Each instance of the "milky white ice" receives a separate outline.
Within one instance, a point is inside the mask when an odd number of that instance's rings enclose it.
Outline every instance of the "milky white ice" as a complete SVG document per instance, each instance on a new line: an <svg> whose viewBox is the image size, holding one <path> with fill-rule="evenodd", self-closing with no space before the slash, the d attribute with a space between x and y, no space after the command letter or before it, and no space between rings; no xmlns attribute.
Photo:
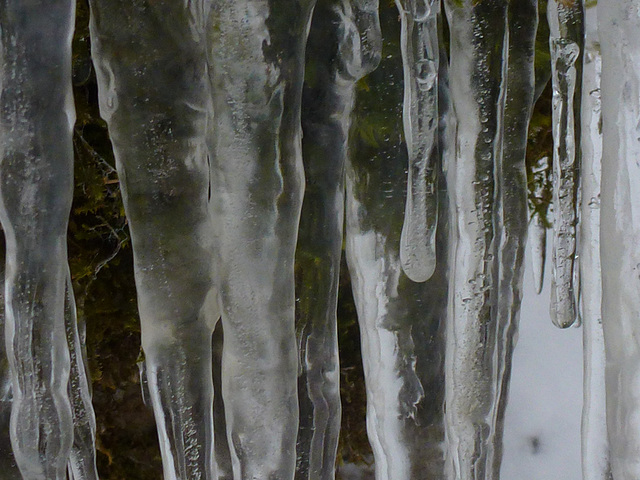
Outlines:
<svg viewBox="0 0 640 480"><path fill-rule="evenodd" d="M453 106L458 123L455 162L448 166L454 244L452 248L449 316L447 333L446 376L448 464L447 476L451 479L498 479L502 448L502 432L512 353L521 297L524 250L528 222L526 177L524 159L528 125L534 96L533 65L534 43L537 22L537 2L458 2L452 0L446 3L451 35L451 88Z"/></svg>
<svg viewBox="0 0 640 480"><path fill-rule="evenodd" d="M598 20L602 59L602 82L601 87L603 138L601 201L601 228L600 243L602 274L602 310L606 355L607 424L611 453L612 476L617 480L632 480L640 477L640 371L640 347L638 343L640 332L640 247L640 164L640 136L638 132L638 120L640 116L640 4L633 0L599 0L598 5Z"/></svg>
<svg viewBox="0 0 640 480"><path fill-rule="evenodd" d="M401 43L404 71L404 104L403 121L405 137L409 158L406 208L400 248L400 256L404 272L414 281L421 282L428 280L434 272L436 259L435 244L435 233L438 217L437 186L436 169L434 165L440 153L437 148L438 114L438 69L439 61L438 18L440 11L440 0L396 0L402 24Z"/></svg>
<svg viewBox="0 0 640 480"><path fill-rule="evenodd" d="M341 419L340 377L336 315L342 250L344 213L344 175L356 82L378 65L382 50L382 40L378 15L378 0L329 0L319 2L315 7L307 47L307 70L314 73L306 81L303 89L302 120L304 135L302 143L306 182L296 253L296 283L297 311L296 322L299 362L298 392L300 407L300 424L297 443L296 479L330 480L334 478Z"/></svg>
<svg viewBox="0 0 640 480"><path fill-rule="evenodd" d="M583 8L583 0L562 1L558 0L549 0L547 8L547 13L550 30L550 43L553 91L553 137L554 143L553 166L553 190L554 222L551 315L552 320L557 327L565 328L579 322L577 302L578 295L577 226L579 217L580 153L580 112L583 45L584 41Z"/></svg>

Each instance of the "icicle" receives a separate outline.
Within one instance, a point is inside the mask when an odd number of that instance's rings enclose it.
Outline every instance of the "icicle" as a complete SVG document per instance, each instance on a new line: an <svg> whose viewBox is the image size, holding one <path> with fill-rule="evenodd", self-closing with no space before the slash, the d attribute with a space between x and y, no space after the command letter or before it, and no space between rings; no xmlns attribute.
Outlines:
<svg viewBox="0 0 640 480"><path fill-rule="evenodd" d="M584 396L582 416L582 468L584 480L611 480L606 420L605 371L605 355L601 311L601 299L602 295L600 253L600 187L602 151L602 121L600 91L600 81L602 69L597 27L596 6L585 8L585 51L583 69L581 148L582 152L581 186L582 198L580 240L580 268L581 314L583 323L584 367Z"/></svg>
<svg viewBox="0 0 640 480"><path fill-rule="evenodd" d="M126 212L131 230L136 281L149 390L157 424L165 479L216 479L213 455L213 393L211 335L218 316L213 277L213 228L209 206L210 172L206 140L211 118L211 103L206 61L207 45L205 29L208 10L206 1L175 2L167 1L91 0L92 55L98 80L101 115L107 120L114 148Z"/></svg>
<svg viewBox="0 0 640 480"><path fill-rule="evenodd" d="M0 114L0 217L6 237L6 344L12 380L11 440L15 457L23 476L30 479L66 479L66 467L73 439L71 410L67 390L69 371L69 356L64 327L65 280L67 269L66 232L73 191L73 154L71 136L75 117L71 88L71 46L75 1L67 0L27 1L1 0L0 5L0 78L2 106Z"/></svg>
<svg viewBox="0 0 640 480"><path fill-rule="evenodd" d="M96 420L91 401L89 381L87 373L85 343L78 330L76 308L70 274L66 281L65 318L65 328L70 355L70 372L68 388L68 392L71 403L73 426L73 443L70 455L69 466L69 476L71 480L89 480L98 479L95 445L96 441Z"/></svg>
<svg viewBox="0 0 640 480"><path fill-rule="evenodd" d="M580 156L578 148L580 144L580 109L584 26L583 21L583 0L549 0L547 10L550 32L550 44L552 68L553 100L553 135L554 139L553 172L554 237L553 254L551 318L556 326L563 328L579 323L577 304L577 270L578 266L576 244L579 209Z"/></svg>
<svg viewBox="0 0 640 480"><path fill-rule="evenodd" d="M532 217L529 229L531 250L532 268L535 288L538 295L542 292L544 281L544 273L546 261L547 226L545 220L540 212L534 211ZM544 157L539 160L539 164L534 169L534 197L538 199L544 197L545 182L545 178L550 167L548 157Z"/></svg>
<svg viewBox="0 0 640 480"><path fill-rule="evenodd" d="M640 224L640 136L639 132L640 106L640 6L636 0L598 0L598 29L602 58L601 104L602 108L603 144L601 191L600 244L602 275L602 311L606 356L607 423L612 474L616 480L630 480L640 478L640 458L637 453L640 449L640 351L638 347L640 308Z"/></svg>
<svg viewBox="0 0 640 480"><path fill-rule="evenodd" d="M382 49L377 1L320 0L315 7L307 48L307 70L314 73L306 75L302 105L303 149L306 183L296 254L297 331L299 362L298 390L300 407L300 427L298 433L296 479L334 479L340 425L340 375L338 353L336 313L342 249L344 210L344 169L356 81L377 67Z"/></svg>
<svg viewBox="0 0 640 480"><path fill-rule="evenodd" d="M8 360L6 355L4 331L5 327L5 317L4 313L5 295L4 240L0 239L2 246L2 255L0 255L0 470L2 473L3 480L22 480L22 476L16 464L12 450L10 438L11 392L11 379ZM0 235L5 235L2 231Z"/></svg>
<svg viewBox="0 0 640 480"><path fill-rule="evenodd" d="M524 251L528 224L527 191L524 157L528 126L534 95L533 59L537 16L537 1L479 2L451 0L446 4L451 34L451 68L453 105L458 122L455 164L449 167L450 185L454 185L450 198L455 205L453 212L455 246L452 253L452 272L447 340L446 380L448 461L447 479L498 479L502 449L502 433L512 355L520 305Z"/></svg>
<svg viewBox="0 0 640 480"><path fill-rule="evenodd" d="M367 399L367 430L374 454L377 480L401 480L412 478L434 480L443 478L444 456L442 446L444 439L443 403L444 399L443 367L447 285L446 274L446 215L441 216L437 241L439 261L432 279L423 283L412 282L403 272L399 252L404 206L403 193L407 155L406 146L398 140L401 132L397 121L400 117L402 65L400 53L390 46L378 70L367 79L368 90L359 92L357 125L366 125L385 111L387 124L397 125L397 129L386 138L371 143L366 135L357 136L353 154L349 157L347 170L346 253L360 328ZM393 15L383 15L393 20L384 26L389 36L400 35ZM438 194L444 197L444 179L441 174ZM446 69L441 74L441 88L446 85ZM443 121L441 136L445 136L447 121ZM440 100L444 106L441 113L448 112L447 102ZM441 206L446 213L447 204L445 200ZM434 168L441 169L439 161Z"/></svg>
<svg viewBox="0 0 640 480"><path fill-rule="evenodd" d="M217 231L216 253L224 335L222 382L228 434L235 478L293 478L295 467L298 420L297 379L298 370L295 337L294 259L304 184L300 126L301 96L304 72L304 51L314 1L258 2L247 0L222 0L213 3L209 31L209 64L215 119L211 132L212 211Z"/></svg>
<svg viewBox="0 0 640 480"><path fill-rule="evenodd" d="M438 43L437 20L440 9L439 1L431 0L396 0L402 23L401 44L404 69L404 104L403 119L405 138L409 156L407 198L405 210L405 218L401 237L400 256L404 272L414 281L421 282L428 280L435 270L435 232L438 215L435 169L434 164L439 153L435 147L438 124Z"/></svg>

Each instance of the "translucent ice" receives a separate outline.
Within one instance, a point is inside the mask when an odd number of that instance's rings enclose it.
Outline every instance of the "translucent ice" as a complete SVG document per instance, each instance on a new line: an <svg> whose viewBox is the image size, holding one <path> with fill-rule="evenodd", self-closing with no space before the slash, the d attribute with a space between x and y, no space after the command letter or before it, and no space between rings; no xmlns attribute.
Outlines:
<svg viewBox="0 0 640 480"><path fill-rule="evenodd" d="M585 53L583 67L582 112L581 116L582 130L581 142L582 156L581 180L582 198L580 240L580 303L583 326L584 361L584 396L582 418L582 468L584 480L610 480L609 451L607 438L605 384L605 354L601 310L602 293L600 255L600 187L602 151L602 123L600 85L602 68L597 29L596 5L586 8L585 15Z"/></svg>
<svg viewBox="0 0 640 480"><path fill-rule="evenodd" d="M438 125L438 67L439 63L438 18L441 2L433 0L396 0L402 22L401 43L404 71L404 106L403 117L404 131L409 157L407 198L405 210L405 219L401 238L400 255L404 272L414 281L422 282L431 277L435 268L435 233L438 215L436 170L434 166L439 154L436 141Z"/></svg>
<svg viewBox="0 0 640 480"><path fill-rule="evenodd" d="M583 0L549 0L547 10L550 32L550 44L552 68L553 100L553 137L554 141L553 168L554 239L553 253L551 317L555 325L561 328L565 328L579 322L577 303L577 273L578 269L577 252L577 227L579 219L580 195L579 191L580 179L580 111L584 25L583 24Z"/></svg>
<svg viewBox="0 0 640 480"><path fill-rule="evenodd" d="M376 67L380 58L382 47L377 1L319 0L315 8L307 48L307 70L302 103L303 149L306 183L296 254L296 324L299 360L298 389L300 408L300 427L298 433L296 479L334 479L340 424L340 374L338 352L336 315L344 223L344 173L356 81Z"/></svg>
<svg viewBox="0 0 640 480"><path fill-rule="evenodd" d="M534 94L533 58L537 16L537 1L497 2L451 1L446 3L451 35L451 78L452 102L458 123L455 161L448 168L453 224L453 238L447 345L446 377L448 459L447 474L450 479L498 479L502 449L502 431L514 341L520 305L524 250L528 225L527 188L524 157L528 125Z"/></svg>
<svg viewBox="0 0 640 480"><path fill-rule="evenodd" d="M603 144L601 194L600 243L602 274L602 311L606 356L607 424L611 453L610 457L613 477L617 480L628 480L640 478L640 404L640 349L638 343L640 332L640 274L640 174L640 128L640 5L634 0L600 0L597 5L602 64L601 100L602 104Z"/></svg>
<svg viewBox="0 0 640 480"><path fill-rule="evenodd" d="M73 438L71 408L67 391L70 363L64 323L65 284L68 274L66 243L66 232L73 191L73 154L71 136L75 116L71 88L71 39L74 22L75 2L70 0L1 1L0 6L0 183L0 215L6 239L6 345L12 379L13 400L10 431L15 458L25 479L66 479L66 469Z"/></svg>

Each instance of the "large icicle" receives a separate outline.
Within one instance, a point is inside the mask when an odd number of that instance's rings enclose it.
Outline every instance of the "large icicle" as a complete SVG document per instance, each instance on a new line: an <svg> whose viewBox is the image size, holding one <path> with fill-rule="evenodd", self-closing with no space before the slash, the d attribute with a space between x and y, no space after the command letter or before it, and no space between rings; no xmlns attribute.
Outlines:
<svg viewBox="0 0 640 480"><path fill-rule="evenodd" d="M403 213L407 155L406 144L399 142L402 92L402 71L401 52L390 48L394 44L390 42L380 68L367 77L368 90L360 90L357 102L357 125L364 128L384 111L386 124L397 128L372 141L365 131L355 138L354 151L349 158L347 171L346 252L360 327L367 400L367 429L375 460L376 480L402 480L412 478L428 480L442 479L444 474L444 422L443 413L444 391L443 371L447 284L446 249L447 243L446 214L440 216L437 243L438 263L433 277L425 283L415 283L403 273L399 252ZM383 26L391 39L400 34L395 16L387 12L384 18L392 20ZM439 196L445 198L440 207L446 212L446 197L444 179L440 174ZM446 74L442 73L442 84L446 84ZM390 8L382 3L381 8Z"/></svg>
<svg viewBox="0 0 640 480"><path fill-rule="evenodd" d="M208 1L177 2L172 0L91 0L92 54L98 80L101 115L107 120L115 153L125 207L131 230L137 291L149 389L158 428L165 480L216 478L213 456L213 432L212 331L219 314L213 287L213 253L214 235L209 207L210 173L206 140L211 118L211 104L206 56L206 25Z"/></svg>
<svg viewBox="0 0 640 480"><path fill-rule="evenodd" d="M553 228L554 232L552 278L551 319L557 327L564 328L580 322L577 305L578 292L577 229L579 218L580 195L579 191L580 177L580 112L584 31L583 19L584 13L583 0L549 0L547 6L548 19L550 30L550 44L552 68L553 100L553 138L554 142L553 165L553 197L554 215Z"/></svg>
<svg viewBox="0 0 640 480"><path fill-rule="evenodd" d="M304 184L300 119L305 47L314 0L221 0L213 2L209 41L209 68L216 121L211 132L212 209L217 230L216 252L224 334L222 383L231 458L236 479L293 478L295 469L298 417L295 325L294 259Z"/></svg>
<svg viewBox="0 0 640 480"><path fill-rule="evenodd" d="M640 108L640 4L635 0L598 0L598 27L602 58L602 81L601 88L603 139L600 233L600 243L602 274L602 317L605 341L606 359L607 419L612 475L617 480L630 480L640 478L640 346L638 340L640 336L640 181L640 137L639 130Z"/></svg>
<svg viewBox="0 0 640 480"><path fill-rule="evenodd" d="M64 324L65 283L67 272L66 232L73 191L73 153L71 137L75 117L71 87L71 40L74 23L75 0L39 0L31 1L1 0L0 5L0 218L6 238L6 345L12 379L13 402L11 420L11 439L16 460L24 478L64 480L73 437L71 409L67 391L69 360Z"/></svg>
<svg viewBox="0 0 640 480"><path fill-rule="evenodd" d="M440 10L440 2L435 0L396 0L402 22L401 43L404 71L404 102L403 121L405 138L409 156L407 196L401 241L400 254L403 270L411 280L419 282L428 281L435 269L435 233L438 215L436 170L434 164L439 153L436 144L438 124L438 74L439 54L437 21Z"/></svg>
<svg viewBox="0 0 640 480"><path fill-rule="evenodd" d="M592 5L585 10L585 51L583 67L582 112L581 120L582 126L581 146L582 154L581 180L582 198L580 238L580 302L583 325L584 369L584 396L582 416L582 471L584 480L611 480L606 420L605 369L605 354L601 310L601 299L602 295L600 253L600 188L602 149L602 120L600 91L601 59L597 28L596 6Z"/></svg>
<svg viewBox="0 0 640 480"><path fill-rule="evenodd" d="M524 159L528 125L534 96L533 60L537 15L537 2L533 0L513 2L452 1L447 2L451 39L451 60L452 100L458 123L455 163L449 167L454 226L448 331L446 373L448 462L447 474L450 479L498 479L502 448L502 432L512 354L520 304L524 252L528 222L526 177Z"/></svg>
<svg viewBox="0 0 640 480"><path fill-rule="evenodd" d="M340 423L340 378L336 316L344 217L344 170L356 82L378 65L382 51L382 40L378 15L378 0L319 0L315 8L307 48L307 70L302 103L303 149L306 183L296 254L296 323L299 359L298 389L300 408L300 427L298 433L296 479L330 480L334 478Z"/></svg>

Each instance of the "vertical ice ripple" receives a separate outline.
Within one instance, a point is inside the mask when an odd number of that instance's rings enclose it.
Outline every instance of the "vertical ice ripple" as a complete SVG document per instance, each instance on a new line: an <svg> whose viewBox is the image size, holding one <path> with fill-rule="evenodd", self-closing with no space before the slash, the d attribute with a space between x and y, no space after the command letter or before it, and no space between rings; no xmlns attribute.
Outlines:
<svg viewBox="0 0 640 480"><path fill-rule="evenodd" d="M640 116L640 6L636 0L598 0L598 29L602 59L601 96L603 135L600 232L600 244L602 275L602 313L606 358L607 424L612 475L617 480L629 480L640 478L640 401L640 346L637 339L640 334L640 273L640 164L640 135L638 127Z"/></svg>
<svg viewBox="0 0 640 480"><path fill-rule="evenodd" d="M554 234L552 279L551 318L555 325L563 329L580 322L577 305L578 289L577 233L579 218L580 192L580 114L584 25L583 24L583 0L572 0L568 1L550 0L547 6L547 11L550 30L550 44L552 68L553 102L553 138L554 142L553 165L553 194L554 216L553 226Z"/></svg>
<svg viewBox="0 0 640 480"><path fill-rule="evenodd" d="M404 98L403 121L405 137L409 156L407 194L404 223L401 237L400 256L404 272L414 281L423 282L429 279L435 270L435 232L438 213L436 169L434 163L439 153L436 142L438 126L438 75L439 53L437 20L440 10L440 2L432 0L396 0L402 24L401 44L404 72Z"/></svg>
<svg viewBox="0 0 640 480"><path fill-rule="evenodd" d="M447 3L451 36L451 76L458 80L452 83L452 99L458 122L455 163L449 167L449 184L454 186L450 198L455 206L451 282L446 370L447 392L447 439L449 447L447 473L450 479L498 479L502 450L502 431L520 302L524 252L528 225L527 189L524 159L528 125L532 107L534 90L533 65L534 44L537 21L537 2L452 2Z"/></svg>
<svg viewBox="0 0 640 480"><path fill-rule="evenodd" d="M303 90L302 111L303 141L302 145L306 182L296 253L296 326L299 358L298 389L300 409L300 425L298 433L296 479L334 479L341 415L336 312L342 248L344 213L344 173L356 82L378 66L382 50L377 1L320 0L315 7L307 48L306 68L314 74L307 76Z"/></svg>

